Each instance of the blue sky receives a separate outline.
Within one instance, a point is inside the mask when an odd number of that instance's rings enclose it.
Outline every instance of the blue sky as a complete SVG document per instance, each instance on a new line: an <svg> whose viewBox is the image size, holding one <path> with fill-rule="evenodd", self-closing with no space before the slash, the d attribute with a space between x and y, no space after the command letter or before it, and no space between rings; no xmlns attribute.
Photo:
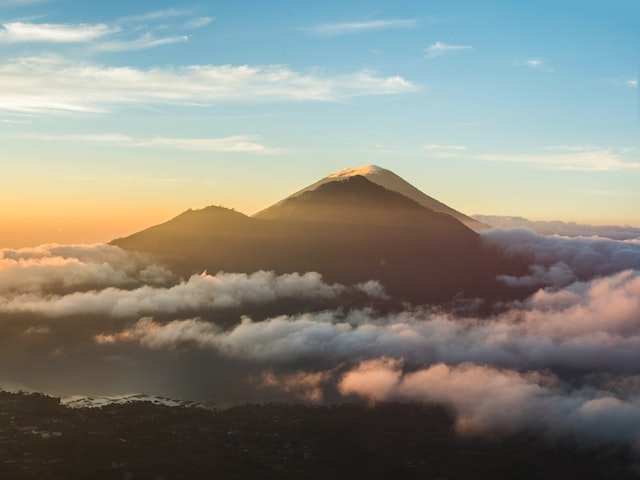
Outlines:
<svg viewBox="0 0 640 480"><path fill-rule="evenodd" d="M486 2L458 1L359 1L109 2L0 0L0 156L1 234L7 244L53 241L103 241L167 219L186 209L221 203L251 214L336 169L372 163L389 168L429 194L465 213L520 215L532 218L640 225L640 171L638 91L640 4L634 1Z"/></svg>

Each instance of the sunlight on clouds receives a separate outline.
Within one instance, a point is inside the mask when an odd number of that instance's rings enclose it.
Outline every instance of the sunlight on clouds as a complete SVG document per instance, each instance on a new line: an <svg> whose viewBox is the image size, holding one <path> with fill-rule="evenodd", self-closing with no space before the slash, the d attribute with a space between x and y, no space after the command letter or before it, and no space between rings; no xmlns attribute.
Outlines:
<svg viewBox="0 0 640 480"><path fill-rule="evenodd" d="M248 135L239 135L217 138L181 138L169 137L135 138L130 136L118 134L91 134L85 135L74 134L70 135L25 135L24 138L44 141L98 143L122 146L160 148L165 149L170 148L184 150L214 152L244 152L269 154L279 151L260 143L260 137Z"/></svg>
<svg viewBox="0 0 640 480"><path fill-rule="evenodd" d="M93 25L83 24L39 24L16 22L2 24L4 25L0 32L0 42L14 43L25 42L44 42L61 43L88 42L118 31L119 29L110 27L104 24L97 24Z"/></svg>
<svg viewBox="0 0 640 480"><path fill-rule="evenodd" d="M263 372L258 386L262 388L270 388L293 394L297 397L305 401L313 403L320 403L323 399L323 392L321 386L324 383L328 383L332 378L332 372L299 372L291 374L282 375L278 375L271 371Z"/></svg>
<svg viewBox="0 0 640 480"><path fill-rule="evenodd" d="M636 161L627 161L622 158L621 154L611 150L605 149L551 154L546 153L536 154L482 154L474 156L477 160L528 164L537 167L556 170L581 171L610 171L631 170L640 169L640 162Z"/></svg>
<svg viewBox="0 0 640 480"><path fill-rule="evenodd" d="M594 145L556 145L545 147L538 153L475 153L468 151L465 146L457 145L448 145L426 144L420 147L421 151L427 152L431 156L447 158L452 157L479 161L524 164L542 169L551 170L576 171L590 171L594 172L607 171L620 171L640 169L640 160L633 157L634 149L612 148Z"/></svg>
<svg viewBox="0 0 640 480"><path fill-rule="evenodd" d="M56 110L74 112L97 112L124 105L143 105L153 103L181 105L205 105L213 102L288 101L339 101L359 96L410 93L420 89L417 85L399 76L382 77L367 71L343 75L322 76L315 72L307 73L297 72L285 66L273 65L264 66L194 65L179 67L157 67L145 70L133 67L110 67L88 63L75 63L60 57L51 55L43 57L23 57L0 65L0 87L1 95L0 110L38 112L46 113Z"/></svg>
<svg viewBox="0 0 640 480"><path fill-rule="evenodd" d="M256 141L256 137L240 135L223 138L155 138L141 141L136 145L143 146L166 148L174 148L188 150L217 152L215 151L234 152L274 153L275 151Z"/></svg>
<svg viewBox="0 0 640 480"><path fill-rule="evenodd" d="M466 149L466 147L461 145L449 145L429 144L425 144L420 147L421 150L426 151L431 155L442 158L453 157L457 157L461 155Z"/></svg>
<svg viewBox="0 0 640 480"><path fill-rule="evenodd" d="M340 391L345 395L356 395L375 400L416 400L446 404L452 407L456 414L456 430L463 434L483 434L489 432L501 434L534 428L547 432L571 434L597 441L619 441L632 442L640 440L640 404L636 398L618 399L611 392L592 389L571 389L561 384L553 374L533 372L523 373L467 363L454 367L438 364L405 374L402 369L402 361L384 358L364 362L344 375L339 384Z"/></svg>
<svg viewBox="0 0 640 480"><path fill-rule="evenodd" d="M0 93L0 110L4 110L12 112L29 114L30 113L49 114L72 113L103 113L106 111L94 106L77 104L69 102L64 99L60 100L51 97L45 98L34 96L6 96Z"/></svg>

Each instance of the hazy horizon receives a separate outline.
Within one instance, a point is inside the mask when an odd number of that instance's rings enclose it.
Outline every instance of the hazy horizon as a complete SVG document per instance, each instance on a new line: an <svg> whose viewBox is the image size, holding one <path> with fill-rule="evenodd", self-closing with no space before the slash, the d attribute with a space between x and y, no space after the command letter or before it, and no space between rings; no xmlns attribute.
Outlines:
<svg viewBox="0 0 640 480"><path fill-rule="evenodd" d="M176 4L169 0L86 5L74 0L0 1L0 137L2 144L0 235L5 246L104 242L169 219L190 208L222 204L251 215L337 169L375 163L393 171L424 192L466 214L522 216L531 219L640 226L638 123L638 32L633 20L640 12L635 2L567 1L526 5L499 1L481 5L472 1L328 3L254 2Z"/></svg>

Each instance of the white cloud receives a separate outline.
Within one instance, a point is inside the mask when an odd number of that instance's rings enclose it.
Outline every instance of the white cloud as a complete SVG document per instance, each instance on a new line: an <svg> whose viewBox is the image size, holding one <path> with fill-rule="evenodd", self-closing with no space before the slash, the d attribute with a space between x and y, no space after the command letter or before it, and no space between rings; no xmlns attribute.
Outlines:
<svg viewBox="0 0 640 480"><path fill-rule="evenodd" d="M421 146L422 149L427 150L448 150L461 151L466 150L466 146L456 145L450 145L430 144L426 144Z"/></svg>
<svg viewBox="0 0 640 480"><path fill-rule="evenodd" d="M603 147L597 149L581 150L553 153L527 154L483 154L468 156L476 160L527 164L545 169L577 171L616 171L640 169L640 161L626 161L619 152Z"/></svg>
<svg viewBox="0 0 640 480"><path fill-rule="evenodd" d="M357 22L325 23L304 29L317 35L328 36L337 36L345 34L400 28L412 28L418 26L418 21L414 19L390 19L386 20L372 20Z"/></svg>
<svg viewBox="0 0 640 480"><path fill-rule="evenodd" d="M568 237L598 237L616 240L640 240L640 228L629 226L607 225L594 225L580 224L573 222L551 221L533 221L520 217L481 215L474 215L473 217L478 220L498 228L525 228L542 235L558 235ZM594 192L595 193L613 195L621 194L621 192L601 192ZM628 194L639 195L632 192L622 192L622 194L630 195Z"/></svg>
<svg viewBox="0 0 640 480"><path fill-rule="evenodd" d="M493 229L481 233L481 240L491 248L497 248L509 257L521 257L529 259L532 266L542 266L544 270L537 270L538 275L549 274L558 279L569 281L543 283L543 285L564 286L575 278L586 280L596 277L613 274L628 269L640 270L640 245L626 241L619 241L602 238L572 238L540 235L524 228L507 230ZM554 271L548 270L555 267Z"/></svg>
<svg viewBox="0 0 640 480"><path fill-rule="evenodd" d="M531 69L535 69L547 72L552 72L555 70L549 66L547 60L541 57L533 57L531 58L522 58L514 60L513 64L517 66Z"/></svg>
<svg viewBox="0 0 640 480"><path fill-rule="evenodd" d="M126 135L118 134L74 134L52 135L40 135L32 134L26 135L22 138L44 141L80 142L93 143L118 144L121 145L130 145L136 143L134 138Z"/></svg>
<svg viewBox="0 0 640 480"><path fill-rule="evenodd" d="M119 248L106 245L62 245L51 244L38 247L15 250L11 249L0 249L0 295L0 304L15 294L37 294L46 297L48 293L72 290L77 291L94 288L102 288L111 286L130 287L142 284L165 285L173 282L177 279L171 272L155 264L150 256L138 253L128 252Z"/></svg>
<svg viewBox="0 0 640 480"><path fill-rule="evenodd" d="M545 147L544 146L544 150L551 151L577 152L594 151L601 150L601 148L595 145L587 144L585 145L553 145Z"/></svg>
<svg viewBox="0 0 640 480"><path fill-rule="evenodd" d="M158 20L169 18L181 17L190 15L193 13L193 9L178 9L173 8L169 9L152 11L137 15L128 16L118 19L118 23L142 22Z"/></svg>
<svg viewBox="0 0 640 480"><path fill-rule="evenodd" d="M185 22L184 27L191 29L196 29L201 28L213 22L215 18L207 16L200 16L202 17L197 17Z"/></svg>
<svg viewBox="0 0 640 480"><path fill-rule="evenodd" d="M118 31L118 29L110 27L104 24L40 24L16 22L3 24L0 34L0 42L12 43L33 42L56 43L70 43L89 42Z"/></svg>
<svg viewBox="0 0 640 480"><path fill-rule="evenodd" d="M43 296L38 294L28 293L0 297L0 311L18 313L35 313L52 318L83 314L125 318L131 316L168 314L172 315L183 312L209 310L240 307L246 304L255 305L273 302L279 299L295 298L318 299L336 299L347 289L343 285L323 283L320 273L308 272L302 275L294 273L277 276L272 272L259 271L249 275L242 273L220 273L214 276L205 273L191 276L188 280L167 288L157 288L146 285L132 290L126 290L110 287L98 291L76 292L66 295ZM369 289L373 294L384 293L382 289L375 291Z"/></svg>
<svg viewBox="0 0 640 480"><path fill-rule="evenodd" d="M114 358L136 358L130 369L145 378L160 373L167 379L166 362L157 359L180 352L173 375L191 374L199 384L209 378L221 396L226 389L218 377L199 377L189 358L201 365L204 351L192 356L190 350L206 349L213 370L219 366L240 382L243 375L251 375L250 388L272 388L309 401L321 401L326 390L375 400L406 400L444 403L455 413L457 430L468 433L535 432L572 435L596 441L637 442L640 423L640 243L597 239L545 237L521 230L488 232L482 236L507 257L522 255L531 261L531 274L548 285L525 300L500 305L491 316L478 317L468 308L463 316L444 308L408 307L377 312L372 309L323 311L249 319L228 326L217 308L264 305L279 299L322 299L334 305L343 304L344 294L360 290L382 299L385 291L375 281L349 288L325 283L318 273L278 275L272 273L197 275L183 282L145 256L104 245L51 245L20 250L0 249L0 328L9 348L4 351L8 371L19 365L20 352L28 351L34 365L49 378L66 379L77 372L49 365L51 351L62 351L94 376L92 368ZM566 384L552 372L573 372ZM114 389L114 384L98 375L102 389ZM42 345L43 357L32 356L35 343ZM173 319L182 313L196 318ZM563 288L572 275L579 279ZM256 378L256 368L267 373Z"/></svg>
<svg viewBox="0 0 640 480"><path fill-rule="evenodd" d="M187 150L217 152L242 152L265 153L273 153L274 150L258 142L256 137L242 135L220 138L153 138L141 141L136 145L143 146L166 148L173 148Z"/></svg>
<svg viewBox="0 0 640 480"><path fill-rule="evenodd" d="M175 349L186 343L214 350L231 358L294 365L304 361L333 364L385 356L404 359L414 365L442 362L453 364L471 362L503 368L530 369L567 367L584 371L599 369L640 373L640 275L628 271L587 283L576 283L562 290L541 290L523 304L514 304L513 308L491 318L462 317L440 311L418 310L393 313L380 317L368 311L352 311L347 314L329 311L291 316L283 316L257 321L247 318L227 331L199 318L161 323L146 317L124 331L103 333L97 340L103 343L136 342L154 349ZM42 307L43 314L58 310L58 306L51 303ZM156 299L150 297L143 300L136 294L138 305L144 305Z"/></svg>
<svg viewBox="0 0 640 480"><path fill-rule="evenodd" d="M542 169L576 171L609 171L640 170L640 161L633 158L634 149L624 148L614 148L592 145L557 145L545 147L540 153L516 153L512 154L498 153L471 153L462 145L441 145L427 144L420 146L421 150L429 152L433 155L444 157L455 157L481 161L515 163L528 164Z"/></svg>
<svg viewBox="0 0 640 480"><path fill-rule="evenodd" d="M170 44L188 42L189 37L185 35L178 36L164 37L156 38L152 33L146 33L135 40L125 40L104 42L97 45L96 48L99 51L112 52L129 51L142 50Z"/></svg>
<svg viewBox="0 0 640 480"><path fill-rule="evenodd" d="M456 45L446 44L442 42L438 41L437 42L429 46L425 51L427 55L427 58L434 58L438 57L452 53L466 51L470 51L474 49L474 46L460 45Z"/></svg>
<svg viewBox="0 0 640 480"><path fill-rule="evenodd" d="M33 5L31 4L43 3L48 1L50 0L0 0L0 7L12 6Z"/></svg>
<svg viewBox="0 0 640 480"><path fill-rule="evenodd" d="M119 134L72 134L70 135L26 135L25 138L46 141L52 141L98 143L122 146L158 148L166 149L170 148L184 150L214 152L245 152L269 154L278 151L260 142L260 137L248 135L236 135L227 137L211 138L189 138L167 137L137 138Z"/></svg>
<svg viewBox="0 0 640 480"><path fill-rule="evenodd" d="M615 86L620 86L633 88L637 88L638 84L637 78L621 77L617 77L615 78L609 78L605 80L608 84Z"/></svg>
<svg viewBox="0 0 640 480"><path fill-rule="evenodd" d="M0 65L0 110L31 113L82 112L104 112L118 106L159 104L178 105L209 105L215 102L227 102L338 101L361 96L399 94L420 90L417 85L399 76L384 77L365 71L342 75L324 76L317 72L302 73L285 66L275 65L261 66L197 65L143 69L132 67L112 67L89 63L75 63L56 56L19 58Z"/></svg>
<svg viewBox="0 0 640 480"><path fill-rule="evenodd" d="M431 155L444 158L447 157L455 157L459 155L466 150L466 147L461 145L451 145L429 144L425 144L420 146L420 150L428 151Z"/></svg>

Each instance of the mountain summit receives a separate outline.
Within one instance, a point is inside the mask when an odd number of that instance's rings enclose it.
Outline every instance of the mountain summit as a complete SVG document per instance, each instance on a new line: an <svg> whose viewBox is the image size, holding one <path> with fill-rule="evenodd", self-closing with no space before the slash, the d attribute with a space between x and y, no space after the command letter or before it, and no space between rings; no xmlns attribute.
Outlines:
<svg viewBox="0 0 640 480"><path fill-rule="evenodd" d="M490 226L472 218L427 195L391 171L375 165L366 165L354 168L348 167L330 174L318 181L294 193L288 197L272 206L253 215L257 218L276 218L281 211L283 204L307 192L315 190L319 187L328 183L345 180L357 176L361 176L373 183L400 194L435 212L443 213L457 219L469 228L475 231L480 231L490 228Z"/></svg>

